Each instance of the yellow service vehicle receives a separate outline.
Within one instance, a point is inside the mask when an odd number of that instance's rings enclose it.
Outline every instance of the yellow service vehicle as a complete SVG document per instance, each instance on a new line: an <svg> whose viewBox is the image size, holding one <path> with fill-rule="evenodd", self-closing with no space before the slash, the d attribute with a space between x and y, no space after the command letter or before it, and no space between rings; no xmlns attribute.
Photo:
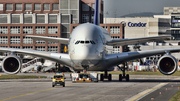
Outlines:
<svg viewBox="0 0 180 101"><path fill-rule="evenodd" d="M98 82L98 74L96 73L73 73L71 74L72 80L72 82Z"/></svg>
<svg viewBox="0 0 180 101"><path fill-rule="evenodd" d="M64 73L57 73L53 76L52 81L52 87L56 86L57 85L63 85L61 86L65 87L65 79L66 79L64 75Z"/></svg>

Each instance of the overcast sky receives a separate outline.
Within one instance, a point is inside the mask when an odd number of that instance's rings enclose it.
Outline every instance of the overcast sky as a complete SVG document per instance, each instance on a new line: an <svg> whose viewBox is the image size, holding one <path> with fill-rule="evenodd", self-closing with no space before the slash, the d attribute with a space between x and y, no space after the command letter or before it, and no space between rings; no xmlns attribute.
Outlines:
<svg viewBox="0 0 180 101"><path fill-rule="evenodd" d="M158 13L163 14L163 8L166 7L180 7L180 0L104 0L104 9L105 13L107 11L108 13L106 17L115 17L115 14L117 18L118 17L131 14L134 13L142 13L147 12Z"/></svg>

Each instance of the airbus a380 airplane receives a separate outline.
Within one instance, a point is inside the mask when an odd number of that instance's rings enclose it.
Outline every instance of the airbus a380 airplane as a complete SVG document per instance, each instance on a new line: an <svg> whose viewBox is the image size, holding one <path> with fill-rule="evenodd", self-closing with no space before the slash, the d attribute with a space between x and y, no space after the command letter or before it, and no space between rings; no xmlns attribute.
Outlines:
<svg viewBox="0 0 180 101"><path fill-rule="evenodd" d="M122 63L135 59L159 54L166 54L160 58L158 62L158 67L161 73L168 75L173 74L177 69L177 60L169 53L174 52L179 52L180 48L160 49L148 50L144 51L130 52L111 54L108 54L104 51L108 51L107 50L106 46L112 46L116 45L120 46L131 44L142 43L150 41L155 41L162 40L170 36L166 36L147 37L143 38L125 39L120 39L112 40L109 33L104 29L98 26L99 24L99 2L100 1L96 0L95 19L93 24L88 23L82 24L76 27L71 34L70 38L69 39L63 38L56 38L37 36L28 36L26 37L31 37L32 39L49 41L64 44L68 44L69 50L68 48L69 54L58 53L54 53L42 51L30 50L22 49L6 48L0 47L0 51L3 52L11 52L11 55L8 56L4 58L2 64L2 68L6 73L13 74L18 73L21 69L22 64L20 58L13 54L16 53L30 55L40 57L60 63L73 68L76 71L86 70L93 71L105 71L105 75L102 74L100 78L101 78L102 81L106 76L110 81L111 79L111 74L107 75L107 71L112 70L113 66L117 66ZM119 77L120 82L124 77L128 82L129 78L129 74L125 75L125 69L123 69L123 77L120 73Z"/></svg>

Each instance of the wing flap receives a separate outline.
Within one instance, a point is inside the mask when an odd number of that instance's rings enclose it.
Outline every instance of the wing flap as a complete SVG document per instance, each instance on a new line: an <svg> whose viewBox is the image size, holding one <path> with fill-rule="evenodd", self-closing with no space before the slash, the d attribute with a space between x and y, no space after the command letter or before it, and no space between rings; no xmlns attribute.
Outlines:
<svg viewBox="0 0 180 101"><path fill-rule="evenodd" d="M109 41L105 44L113 46L119 45L124 46L122 45L127 45L141 43L150 42L155 41L159 41L172 37L170 36L156 36L152 37L147 37L139 38L125 39L117 39Z"/></svg>
<svg viewBox="0 0 180 101"><path fill-rule="evenodd" d="M68 44L69 40L70 39L64 38L58 38L50 37L40 36L26 35L26 37L29 37L36 40L40 40L54 42L64 44Z"/></svg>

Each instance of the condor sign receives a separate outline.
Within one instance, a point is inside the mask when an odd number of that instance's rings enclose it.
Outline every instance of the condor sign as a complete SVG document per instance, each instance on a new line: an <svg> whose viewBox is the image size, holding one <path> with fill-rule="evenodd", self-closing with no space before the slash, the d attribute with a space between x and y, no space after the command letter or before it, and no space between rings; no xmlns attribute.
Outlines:
<svg viewBox="0 0 180 101"><path fill-rule="evenodd" d="M148 23L140 23L142 22L136 23L128 22L128 26L131 27L146 27L146 24Z"/></svg>

